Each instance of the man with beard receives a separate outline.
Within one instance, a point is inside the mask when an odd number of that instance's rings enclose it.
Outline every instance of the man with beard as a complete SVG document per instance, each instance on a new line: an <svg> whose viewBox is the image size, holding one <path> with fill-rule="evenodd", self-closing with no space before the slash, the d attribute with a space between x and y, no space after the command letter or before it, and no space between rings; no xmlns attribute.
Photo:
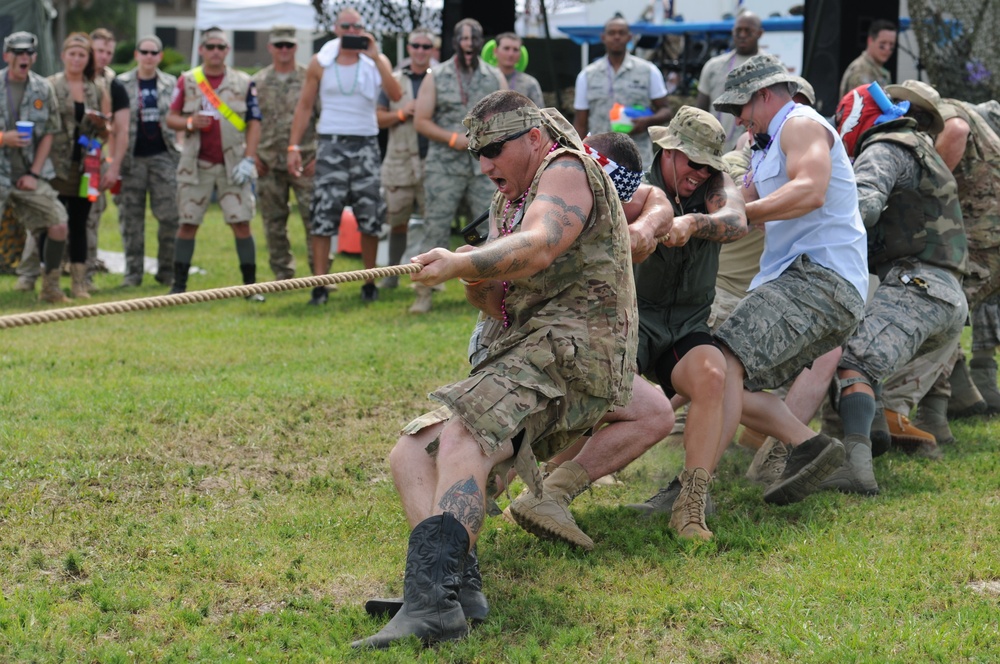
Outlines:
<svg viewBox="0 0 1000 664"><path fill-rule="evenodd" d="M488 209L495 188L488 177L480 171L477 162L468 152L469 143L462 121L474 105L490 93L508 88L501 72L477 58L483 47L483 28L475 19L463 19L456 24L453 35L454 56L430 70L421 85L416 102L414 125L419 133L430 139L424 183L426 207L424 226L410 227L406 254L412 256L424 253L436 247L448 248L451 225L463 199L474 216ZM431 310L431 285L417 282L415 286L417 298L409 312L420 314Z"/></svg>
<svg viewBox="0 0 1000 664"><path fill-rule="evenodd" d="M672 111L668 105L666 88L661 72L649 62L628 53L627 48L632 36L627 21L619 15L605 23L601 38L606 50L606 55L587 66L577 77L574 104L575 113L573 123L581 137L611 130L610 112L616 103L627 107L639 106L653 111L652 115L634 118L629 134L635 141L641 153L645 170L651 167L653 155L652 143L646 131L650 126L665 124L672 118Z"/></svg>
<svg viewBox="0 0 1000 664"><path fill-rule="evenodd" d="M764 32L762 28L761 19L754 13L747 11L742 13L736 18L732 31L733 49L708 60L703 67L698 82L698 93L695 105L702 110L711 111L711 102L723 93L727 75L730 71L758 53L758 43ZM734 150L737 141L742 132L737 131L735 117L729 114L716 111L712 113L718 119L726 133L725 152Z"/></svg>

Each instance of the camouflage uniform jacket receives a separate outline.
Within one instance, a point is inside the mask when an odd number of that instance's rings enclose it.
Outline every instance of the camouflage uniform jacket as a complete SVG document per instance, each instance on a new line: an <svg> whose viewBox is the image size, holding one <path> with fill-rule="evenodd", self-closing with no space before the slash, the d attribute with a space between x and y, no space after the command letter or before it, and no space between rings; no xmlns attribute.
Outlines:
<svg viewBox="0 0 1000 664"><path fill-rule="evenodd" d="M692 238L683 247L667 247L658 243L656 250L644 262L634 265L637 298L640 311L660 312L665 309L671 311L670 320L686 321L700 315L707 320L715 294L716 277L719 267L720 243L700 238ZM705 194L712 181L711 177L681 204L668 194L675 216L706 212ZM659 154L663 153L659 149L654 156L652 168L648 176L650 184L666 192L660 166ZM663 318L656 313L655 318Z"/></svg>
<svg viewBox="0 0 1000 664"><path fill-rule="evenodd" d="M515 70L510 77L507 77L508 88L518 92L526 96L540 108L545 106L542 92L540 84L537 79L528 74L521 72Z"/></svg>
<svg viewBox="0 0 1000 664"><path fill-rule="evenodd" d="M587 87L588 113L588 131L593 134L611 131L610 113L615 103L620 103L626 107L638 105L647 108L651 108L650 85L652 63L627 53L624 60L617 72L613 69L607 57L603 57L588 65L583 71ZM652 144L647 133L631 135L644 158L643 162L648 164L647 158L652 152Z"/></svg>
<svg viewBox="0 0 1000 664"><path fill-rule="evenodd" d="M424 178L424 161L420 158L418 136L412 120L394 126L388 129L388 141L381 172L382 185L386 187L409 187L421 185ZM396 102L390 101L389 110L396 112L414 99L410 80L411 70L407 67L400 71L393 72L393 77L399 82L403 92L402 97Z"/></svg>
<svg viewBox="0 0 1000 664"><path fill-rule="evenodd" d="M524 210L530 209L541 174L553 160L564 154L576 154L585 167L596 205L577 240L547 268L532 276L511 281L505 304L511 324L490 347L488 362L517 348L526 355L525 360L535 363L554 358L555 368L571 390L612 401L618 407L630 402L637 350L637 315L628 230L614 185L592 158L560 147L546 156L535 175L524 204ZM497 192L493 201L492 218L502 220L507 200Z"/></svg>
<svg viewBox="0 0 1000 664"><path fill-rule="evenodd" d="M914 130L915 122L907 117L872 127L862 135L857 158L854 165L858 187L861 216L868 230L869 262L872 271L882 276L895 259L909 257L962 274L967 274L968 251L957 187L954 178L929 141Z"/></svg>
<svg viewBox="0 0 1000 664"><path fill-rule="evenodd" d="M946 120L951 117L960 117L969 124L970 132L963 157L953 172L958 185L958 192L970 248L982 249L1000 246L1000 138L977 111L975 106L955 99L943 99L943 105L947 107L942 113Z"/></svg>
<svg viewBox="0 0 1000 664"><path fill-rule="evenodd" d="M268 120L262 123L260 141L257 154L258 158L272 170L287 171L287 152L296 102L300 97L303 84L306 77L306 68L296 63L294 71L283 77L276 73L272 64L254 74L252 79L256 86L261 115ZM314 103L314 109L299 145L303 164L315 159L316 145L315 125L319 115L319 105Z"/></svg>
<svg viewBox="0 0 1000 664"><path fill-rule="evenodd" d="M454 57L432 68L436 96L433 122L443 129L465 135L466 129L462 123L466 115L484 96L505 88L504 77L499 70L479 60L477 69L472 74L471 81L467 87L459 76L456 61ZM478 162L466 151L458 151L436 141L431 141L428 146L427 161L427 170L442 173L465 174L478 172Z"/></svg>
<svg viewBox="0 0 1000 664"><path fill-rule="evenodd" d="M840 94L841 98L856 87L878 81L883 88L891 83L891 75L888 69L874 61L865 51L860 56L849 64L842 77L840 85Z"/></svg>
<svg viewBox="0 0 1000 664"><path fill-rule="evenodd" d="M246 99L251 82L250 76L245 73L227 66L226 73L219 86L215 91L219 98L241 118L245 118L247 107ZM218 122L221 133L225 170L231 180L232 172L245 155L245 135L223 117ZM200 149L200 132L194 131L186 134L181 153L177 176L177 183L198 184L198 157ZM184 100L182 111L183 116L195 114L203 108L203 93L195 81L192 71L182 74Z"/></svg>
<svg viewBox="0 0 1000 664"><path fill-rule="evenodd" d="M64 73L60 72L48 78L55 93L56 106L62 122L62 130L54 135L50 153L55 172L55 177L61 180L72 182L79 174L72 169L72 159L75 144L79 136L97 137L97 131L86 118L78 125L75 115L74 102ZM85 109L105 112L109 109L107 89L103 77L96 77L94 82L84 82ZM82 163L77 163L78 168L82 169Z"/></svg>
<svg viewBox="0 0 1000 664"><path fill-rule="evenodd" d="M130 171L139 125L140 101L138 69L132 69L118 77L119 82L123 85L128 95L130 104L130 116L134 119L129 124L128 146L121 167L121 175L127 175ZM174 138L175 132L167 126L167 117L173 92L177 81L176 77L157 69L155 73L156 79L157 103L159 114L159 123L164 143L170 156L176 159L179 153Z"/></svg>
<svg viewBox="0 0 1000 664"><path fill-rule="evenodd" d="M62 127L61 118L57 110L55 92L47 79L29 70L23 98L16 117L11 116L7 103L0 104L0 131L13 131L17 120L31 121L35 123L32 144L23 149L23 156L28 169L34 163L36 146L45 135L58 134ZM0 149L0 190L12 187L10 153L15 148L5 147ZM0 99L8 99L7 70L3 68L0 72ZM51 159L47 159L40 175L47 180L55 175Z"/></svg>

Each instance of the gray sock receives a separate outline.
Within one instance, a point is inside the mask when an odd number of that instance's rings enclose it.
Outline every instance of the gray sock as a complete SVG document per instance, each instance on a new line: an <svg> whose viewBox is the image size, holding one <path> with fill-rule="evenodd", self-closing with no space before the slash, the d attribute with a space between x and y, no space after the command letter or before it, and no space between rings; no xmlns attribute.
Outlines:
<svg viewBox="0 0 1000 664"><path fill-rule="evenodd" d="M866 437L870 436L871 425L875 415L875 401L873 397L861 392L856 392L845 396L841 396L839 412L843 422L845 435L860 434Z"/></svg>
<svg viewBox="0 0 1000 664"><path fill-rule="evenodd" d="M390 232L389 238L388 257L390 266L399 265L406 249L407 241L407 237L406 233L400 233Z"/></svg>
<svg viewBox="0 0 1000 664"><path fill-rule="evenodd" d="M174 258L175 262L191 265L195 246L195 239L177 239L175 243L174 254Z"/></svg>
<svg viewBox="0 0 1000 664"><path fill-rule="evenodd" d="M66 240L54 240L47 237L45 241L43 263L44 261L46 271L59 268L63 258L66 244Z"/></svg>
<svg viewBox="0 0 1000 664"><path fill-rule="evenodd" d="M236 248L240 265L246 265L255 264L256 260L255 253L255 245L254 238L252 236L245 238L236 238Z"/></svg>

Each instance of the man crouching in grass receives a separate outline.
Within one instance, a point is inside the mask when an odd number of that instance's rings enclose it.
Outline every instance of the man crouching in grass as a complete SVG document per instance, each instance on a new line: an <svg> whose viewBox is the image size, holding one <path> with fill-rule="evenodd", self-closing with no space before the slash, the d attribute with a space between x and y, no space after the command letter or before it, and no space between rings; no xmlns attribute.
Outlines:
<svg viewBox="0 0 1000 664"><path fill-rule="evenodd" d="M504 324L486 359L464 380L440 388L430 396L452 409L452 419L401 438L390 455L390 465L411 529L404 580L403 607L379 633L351 645L383 649L411 635L427 643L462 638L468 631L462 599L482 587L477 565L467 565L484 521L486 486L491 470L502 474L513 465L535 495L541 495L541 479L534 457L549 458L590 429L612 408L629 403L634 369L637 319L628 232L614 185L597 163L584 152L570 125L546 118L528 98L509 90L487 95L465 118L472 154L497 187L491 212L495 240L483 247L457 253L438 248L412 259L424 267L412 279L430 287L457 277L465 284L468 301Z"/></svg>

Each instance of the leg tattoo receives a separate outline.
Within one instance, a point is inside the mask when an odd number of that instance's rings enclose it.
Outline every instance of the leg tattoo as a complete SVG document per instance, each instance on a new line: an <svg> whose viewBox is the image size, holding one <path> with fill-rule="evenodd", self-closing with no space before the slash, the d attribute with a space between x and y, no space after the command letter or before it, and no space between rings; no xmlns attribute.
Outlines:
<svg viewBox="0 0 1000 664"><path fill-rule="evenodd" d="M484 496L473 476L468 479L457 482L445 492L438 503L438 507L444 512L450 513L472 533L477 534L480 530L484 521L485 503Z"/></svg>

